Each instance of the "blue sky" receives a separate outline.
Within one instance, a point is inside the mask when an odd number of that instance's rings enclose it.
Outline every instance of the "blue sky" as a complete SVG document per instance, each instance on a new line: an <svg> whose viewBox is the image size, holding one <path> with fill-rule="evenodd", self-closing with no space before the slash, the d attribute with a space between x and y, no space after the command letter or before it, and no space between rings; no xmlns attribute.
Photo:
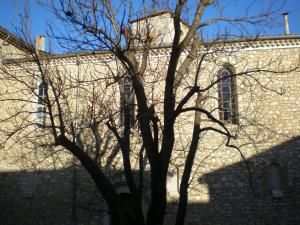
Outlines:
<svg viewBox="0 0 300 225"><path fill-rule="evenodd" d="M0 7L1 11L0 18L0 25L7 29L11 31L14 31L14 26L19 20L19 13L22 12L22 4L26 1L20 0L0 0ZM45 25L45 21L50 18L51 18L51 14L41 7L35 3L35 0L28 0L29 4L31 16L32 30L33 35L40 34L44 34L46 29Z"/></svg>
<svg viewBox="0 0 300 225"><path fill-rule="evenodd" d="M18 15L22 10L20 7L20 5L24 4L25 0L0 0L0 7L1 11L0 18L0 25L11 31L15 31L14 25L19 20ZM33 38L38 34L46 34L46 23L52 20L52 23L56 23L51 14L36 4L36 0L28 0L30 8L31 18L31 31ZM289 16L290 34L300 34L300 0L286 0L286 3L284 7L283 11L289 12ZM242 8L244 3L251 1L245 0L221 0L224 2L231 2L226 9L229 16L237 14ZM281 35L285 32L282 26L278 26L270 29L264 29L263 32L264 35ZM208 18L212 12L208 11L206 17ZM259 10L259 6L254 6L254 10ZM282 18L279 18L278 21L282 23ZM209 32L213 32L213 30L209 30Z"/></svg>

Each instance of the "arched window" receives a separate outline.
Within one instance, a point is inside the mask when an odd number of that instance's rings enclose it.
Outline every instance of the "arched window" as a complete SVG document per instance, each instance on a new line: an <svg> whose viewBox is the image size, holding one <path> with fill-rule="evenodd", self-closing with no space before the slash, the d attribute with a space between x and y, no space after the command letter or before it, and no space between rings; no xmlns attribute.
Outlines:
<svg viewBox="0 0 300 225"><path fill-rule="evenodd" d="M233 77L233 72L228 68L224 68L226 69L221 70L218 75L218 79L221 79L218 83L219 115L220 119L224 122L229 122L235 124L239 123L238 122L237 105L237 99L236 86L235 77Z"/></svg>
<svg viewBox="0 0 300 225"><path fill-rule="evenodd" d="M41 82L38 86L37 94L38 96L37 113L37 117L42 125L46 124L45 123L46 113L46 107L45 103L46 97L46 93L47 85L43 82Z"/></svg>
<svg viewBox="0 0 300 225"><path fill-rule="evenodd" d="M134 115L135 111L134 96L133 88L131 79L129 76L125 76L123 82L121 89L121 117L120 119L121 123L119 124L124 125L124 123L130 123L132 127L133 125L134 127Z"/></svg>

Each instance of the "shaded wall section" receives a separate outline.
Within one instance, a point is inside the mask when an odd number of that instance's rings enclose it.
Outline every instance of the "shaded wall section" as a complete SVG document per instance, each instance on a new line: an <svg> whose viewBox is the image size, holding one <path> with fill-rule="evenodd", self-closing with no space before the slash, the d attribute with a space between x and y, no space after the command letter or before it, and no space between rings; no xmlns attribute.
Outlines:
<svg viewBox="0 0 300 225"><path fill-rule="evenodd" d="M253 225L300 225L300 138L296 137L248 159L251 168L253 187L250 186L247 168L243 162L238 163L221 168L198 178L198 183L208 186L209 201L200 203L191 198L189 200L186 225L238 225L242 224ZM82 167L77 169L76 190L76 202L73 201L74 188L73 171L72 167L59 170L32 172L0 172L0 225L11 225L20 224L24 225L51 224L63 225L73 224L74 218L76 224L88 225L97 224L109 224L104 203L89 176ZM274 163L279 164L281 169L279 176L280 186L283 196L272 196L272 183L270 167ZM173 224L177 205L176 202L169 202L165 224ZM75 206L75 216L72 214Z"/></svg>
<svg viewBox="0 0 300 225"><path fill-rule="evenodd" d="M100 224L101 208L101 199L95 187L87 173L82 169L77 169L76 189L74 189L73 168L49 171L41 171L29 172L25 171L17 172L0 172L0 225L14 225L18 224L27 225L46 225L51 224L64 225L73 224L74 220L78 224ZM76 190L75 201L74 200L74 190Z"/></svg>
<svg viewBox="0 0 300 225"><path fill-rule="evenodd" d="M238 225L242 224L253 225L296 225L300 224L300 138L297 137L267 150L262 153L248 159L249 164L251 168L253 186L251 187L249 180L249 174L244 162L237 163L214 171L198 178L198 183L208 185L209 197L209 202L205 203L196 203L191 197L189 200L186 224L189 225L195 224L208 225ZM273 180L272 175L271 168L274 163L280 165L280 172L278 176L279 181ZM173 213L176 212L176 204L170 204L168 212L166 225L174 219ZM271 194L275 185L271 183L280 182L279 188L283 196Z"/></svg>

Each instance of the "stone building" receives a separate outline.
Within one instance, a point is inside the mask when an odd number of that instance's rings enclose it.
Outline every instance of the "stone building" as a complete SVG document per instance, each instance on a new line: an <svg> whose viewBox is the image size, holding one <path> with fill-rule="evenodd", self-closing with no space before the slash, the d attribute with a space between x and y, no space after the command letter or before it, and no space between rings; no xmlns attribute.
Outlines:
<svg viewBox="0 0 300 225"><path fill-rule="evenodd" d="M231 77L220 82L216 82L214 86L203 94L203 107L212 111L214 116L220 119L236 137L231 143L241 147L237 149L225 147L225 140L221 135L209 132L203 134L195 162L189 192L188 214L186 224L216 225L250 224L265 225L270 224L295 225L300 223L300 183L299 179L300 143L299 139L300 129L300 73L298 68L300 57L300 35L284 35L282 36L268 36L259 38L221 41L205 46L201 49L202 53L208 53L209 57L204 64L201 86L206 86L219 77ZM97 192L89 176L67 153L50 149L45 150L32 147L36 140L26 143L14 139L7 142L10 148L4 148L0 153L0 223L4 225L17 224L108 224L109 220L104 202ZM51 56L50 67L59 69L60 73L69 72L75 84L71 87L76 91L76 75L93 77L105 74L107 63L113 68L117 67L116 62L108 51L99 52L81 52ZM172 27L168 24L172 19L172 14L163 12L153 15L150 19L150 27L144 24L144 19L133 21L133 27L141 34L152 31L160 35L154 35L154 45L151 51L149 66L159 68L148 76L149 81L165 70L164 62L170 54L168 46L172 39ZM193 114L188 113L181 117L176 134L176 147L168 181L168 195L169 203L166 224L172 221L178 198L178 189L182 171L182 160L185 156L185 149L190 140L191 126L187 125L193 118ZM33 71L37 68L27 57L24 42L3 28L0 28L1 66L16 70L16 64ZM116 162L115 171L110 171L121 192L127 192L120 170ZM7 80L7 76L2 74L0 87L3 101L7 93L16 86ZM113 100L119 103L120 95L111 93L119 91L114 86L109 91L103 91L103 103ZM157 114L159 115L159 94L162 87L162 78L149 92L158 106ZM37 117L32 120L43 124L45 118L44 111L38 100L31 104L35 104ZM0 109L1 114L7 116L9 111L16 109L12 97L10 105L4 105ZM42 82L35 79L31 84L37 86L37 94L34 98L44 96ZM69 92L70 97L69 108L76 108L78 95ZM165 34L157 26L156 20L165 21L163 31L169 31ZM183 92L196 72L192 68L185 87L181 87ZM85 102L85 87L80 87L80 101ZM104 90L109 86L109 81L103 79L99 85ZM79 111L83 118L87 110L82 102ZM77 117L76 110L70 110L71 120ZM208 118L202 118L202 123L209 126L211 122ZM108 139L106 148L110 149L115 146ZM1 127L12 126L5 121L1 121ZM187 27L182 23L183 37ZM237 76L244 73L248 76Z"/></svg>

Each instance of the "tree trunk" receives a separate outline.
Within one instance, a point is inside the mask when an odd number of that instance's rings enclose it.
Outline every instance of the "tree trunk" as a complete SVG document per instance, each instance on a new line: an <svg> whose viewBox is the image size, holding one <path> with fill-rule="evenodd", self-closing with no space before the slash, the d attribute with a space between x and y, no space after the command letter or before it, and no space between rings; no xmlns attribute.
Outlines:
<svg viewBox="0 0 300 225"><path fill-rule="evenodd" d="M166 175L164 175L162 167L162 165L158 160L157 165L156 165L152 168L151 173L151 200L148 212L147 219L147 225L162 225L163 223L166 210Z"/></svg>
<svg viewBox="0 0 300 225"><path fill-rule="evenodd" d="M198 145L199 141L199 136L201 131L200 126L200 112L195 112L194 125L192 137L192 141L190 147L187 157L181 181L180 188L180 195L176 219L176 225L184 225L185 219L188 200L188 189L190 176ZM200 105L201 99L201 95L198 94L195 106L198 108Z"/></svg>
<svg viewBox="0 0 300 225"><path fill-rule="evenodd" d="M119 194L117 193L115 189L111 183L97 166L91 158L76 145L65 137L60 135L58 138L58 144L62 146L68 150L80 161L83 166L87 171L95 183L98 189L101 193L106 201L108 205L109 212L111 219L112 225L125 225L140 224L141 221L138 220L139 216L131 216L136 219L131 219L126 212L124 205ZM141 212L141 210L133 210L131 208L132 214L139 215L135 212Z"/></svg>

